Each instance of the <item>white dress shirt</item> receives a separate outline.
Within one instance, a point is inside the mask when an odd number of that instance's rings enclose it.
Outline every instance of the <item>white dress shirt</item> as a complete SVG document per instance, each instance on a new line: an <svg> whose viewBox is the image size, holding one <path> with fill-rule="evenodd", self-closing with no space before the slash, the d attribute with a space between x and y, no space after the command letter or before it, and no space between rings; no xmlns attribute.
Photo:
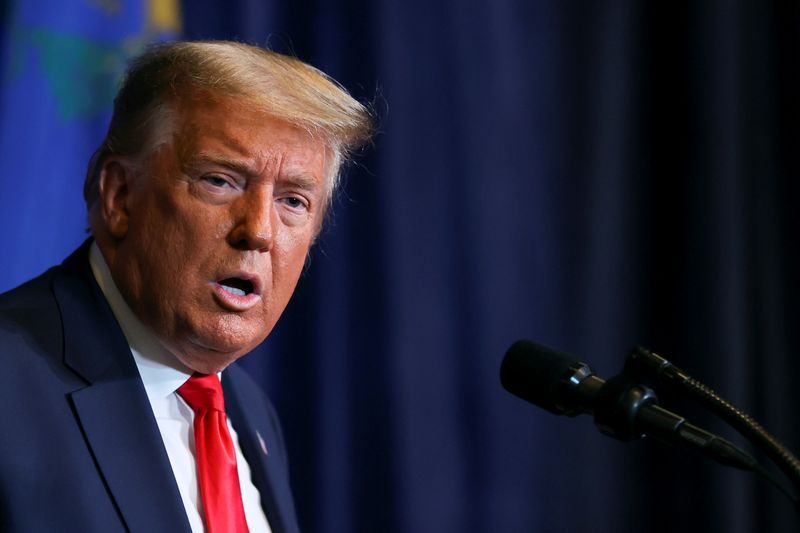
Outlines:
<svg viewBox="0 0 800 533"><path fill-rule="evenodd" d="M192 372L167 350L133 313L117 289L107 265L97 245L93 242L89 256L92 271L118 322L130 347L160 432L193 533L204 533L202 502L199 494L193 426L194 412L175 391L188 380ZM250 533L272 533L262 507L258 490L252 482L250 468L242 454L237 435L229 420L228 428L236 450L238 472L246 519Z"/></svg>

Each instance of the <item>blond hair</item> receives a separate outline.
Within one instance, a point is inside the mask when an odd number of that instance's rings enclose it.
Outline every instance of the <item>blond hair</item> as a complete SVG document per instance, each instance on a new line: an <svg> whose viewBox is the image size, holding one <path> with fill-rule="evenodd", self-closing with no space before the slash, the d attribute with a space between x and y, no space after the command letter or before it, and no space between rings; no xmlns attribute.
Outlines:
<svg viewBox="0 0 800 533"><path fill-rule="evenodd" d="M327 193L329 200L337 185L341 166L357 148L369 141L372 131L372 118L369 111L342 87L323 72L295 58L258 47L230 41L170 42L153 46L131 63L115 100L111 122L105 139L90 161L84 185L84 197L91 216L99 195L99 176L104 160L111 155L139 155L152 140L157 125L170 115L170 104L199 91L222 97L233 97L245 99L267 114L306 131L326 145L333 155L329 168Z"/></svg>

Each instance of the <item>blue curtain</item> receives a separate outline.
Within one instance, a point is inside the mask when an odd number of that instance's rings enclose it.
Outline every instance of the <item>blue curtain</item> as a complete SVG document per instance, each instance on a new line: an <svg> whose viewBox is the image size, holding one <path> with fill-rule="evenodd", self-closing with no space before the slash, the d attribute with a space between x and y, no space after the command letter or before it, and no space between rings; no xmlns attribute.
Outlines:
<svg viewBox="0 0 800 533"><path fill-rule="evenodd" d="M755 476L724 468L692 453L646 440L623 445L599 434L589 418L560 419L510 396L499 386L498 371L504 350L517 338L529 337L581 356L606 378L620 371L628 350L638 343L662 354L752 414L792 449L800 452L800 429L794 418L800 395L792 380L800 373L799 342L798 165L800 7L783 2L573 2L514 0L300 0L285 2L194 0L183 4L183 32L187 38L235 38L290 52L328 72L376 110L380 126L374 145L356 160L287 313L261 351L242 360L279 407L290 450L295 493L303 531L322 533L379 532L709 532L796 531L799 524L787 499ZM60 244L64 251L74 244L58 237L62 226L26 209L12 197L28 190L35 208L53 209L45 196L70 179L69 212L82 216L79 192L83 169L23 167L0 180L4 223L2 282L8 288L20 278L10 266ZM662 404L749 449L742 439L681 395L657 388ZM37 237L25 235L24 218L46 221ZM10 68L7 39L1 65Z"/></svg>

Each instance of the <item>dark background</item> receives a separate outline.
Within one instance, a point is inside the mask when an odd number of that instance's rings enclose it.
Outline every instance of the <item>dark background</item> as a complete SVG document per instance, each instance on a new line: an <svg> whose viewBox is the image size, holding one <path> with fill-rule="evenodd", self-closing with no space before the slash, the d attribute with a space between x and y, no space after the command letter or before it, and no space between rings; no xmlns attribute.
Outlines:
<svg viewBox="0 0 800 533"><path fill-rule="evenodd" d="M629 350L638 343L657 351L753 415L793 450L800 451L800 430L796 421L800 300L798 244L798 67L800 4L793 2L670 2L486 0L332 0L279 2L188 0L183 3L183 35L188 38L234 38L294 54L326 71L375 109L379 129L373 146L357 157L290 307L262 351L243 360L277 405L284 424L301 527L309 533L384 532L785 532L799 528L788 501L762 480L656 442L618 443L598 433L589 418L557 418L503 392L497 375L504 351L522 336L574 353L607 378L619 372ZM690 402L657 388L662 404L750 449L741 438Z"/></svg>

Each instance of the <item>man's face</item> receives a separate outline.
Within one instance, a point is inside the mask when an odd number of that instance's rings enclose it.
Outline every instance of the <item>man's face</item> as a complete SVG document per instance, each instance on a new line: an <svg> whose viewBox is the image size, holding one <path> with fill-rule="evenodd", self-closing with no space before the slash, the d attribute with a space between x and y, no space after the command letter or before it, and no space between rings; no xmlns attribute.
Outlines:
<svg viewBox="0 0 800 533"><path fill-rule="evenodd" d="M124 175L126 185L113 200L124 212L120 220L105 218L107 226L116 238L115 251L106 255L115 281L133 311L183 363L194 370L206 373L218 371L259 344L272 329L292 294L324 212L327 148L303 131L259 112L240 100L228 100L181 103L168 142L146 155L105 168Z"/></svg>

